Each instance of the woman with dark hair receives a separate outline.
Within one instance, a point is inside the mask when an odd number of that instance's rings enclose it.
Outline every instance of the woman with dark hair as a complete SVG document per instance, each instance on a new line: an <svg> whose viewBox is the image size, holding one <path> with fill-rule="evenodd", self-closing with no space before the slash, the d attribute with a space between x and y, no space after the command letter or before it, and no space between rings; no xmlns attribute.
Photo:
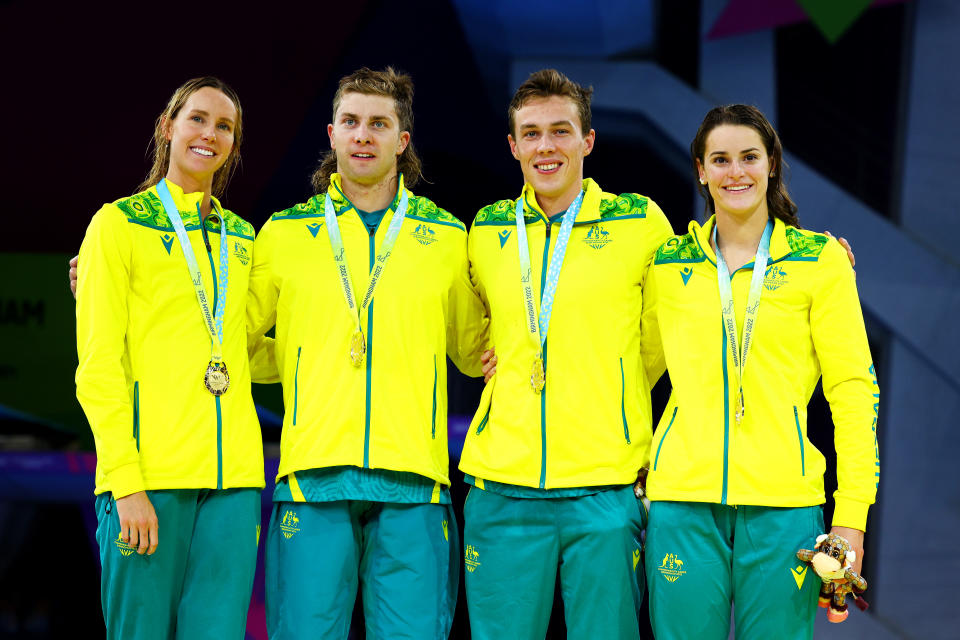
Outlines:
<svg viewBox="0 0 960 640"><path fill-rule="evenodd" d="M811 548L823 527L825 457L806 439L806 407L820 377L834 420L838 479L832 532L844 536L856 551L855 569L859 571L868 506L874 502L879 474L876 428L878 390L854 279L844 248L826 235L802 230L784 183L782 149L776 133L760 111L744 104L714 108L706 116L691 145L692 161L711 217L703 226L691 221L688 234L669 239L656 254L643 290L642 357L651 386L667 368L673 385L670 400L651 443L647 493L652 502L646 540L651 619L656 638L727 638L732 604L737 638L811 638L820 580L796 559L797 549Z"/></svg>
<svg viewBox="0 0 960 640"><path fill-rule="evenodd" d="M217 78L192 79L176 90L156 124L154 165L140 192L104 205L92 219L81 248L77 297L77 396L89 420L97 448L96 504L102 576L101 597L108 638L244 638L259 536L260 492L264 484L261 434L251 394L245 318L246 293L254 233L251 225L221 206L217 200L239 158L243 114L236 93Z"/></svg>

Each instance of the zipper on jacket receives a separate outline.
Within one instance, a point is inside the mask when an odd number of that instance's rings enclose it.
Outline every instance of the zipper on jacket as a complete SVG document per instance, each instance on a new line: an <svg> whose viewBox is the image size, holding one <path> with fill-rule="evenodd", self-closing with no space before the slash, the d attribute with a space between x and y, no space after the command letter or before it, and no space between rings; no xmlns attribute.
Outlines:
<svg viewBox="0 0 960 640"><path fill-rule="evenodd" d="M432 438L435 439L436 433L436 422L437 400L437 357L435 353L433 358L434 370L433 395L432 422L432 428L431 430Z"/></svg>
<svg viewBox="0 0 960 640"><path fill-rule="evenodd" d="M541 404L541 437L542 441L541 462L541 470L539 486L541 489L545 489L547 448L546 435L546 400L547 386L545 382L540 394ZM548 261L550 242L551 223L549 219L546 220L545 240L542 261L542 267L540 289L540 302L542 303L543 290L545 286L545 279L548 267ZM544 338L542 356L544 371L545 375L547 370L547 340Z"/></svg>
<svg viewBox="0 0 960 640"><path fill-rule="evenodd" d="M657 465L661 449L664 442L675 419L678 410L678 406L675 406L672 414L671 419L658 445L653 466L653 471L657 471Z"/></svg>
<svg viewBox="0 0 960 640"><path fill-rule="evenodd" d="M138 381L135 381L134 388L133 420L133 433L136 443L136 447L139 452L140 449L140 433L139 410L139 385Z"/></svg>
<svg viewBox="0 0 960 640"><path fill-rule="evenodd" d="M724 441L723 464L723 474L721 500L721 504L727 504L728 474L729 430L729 415L730 411L729 402L729 392L727 362L727 336L725 328L721 319L722 347L723 351L722 356L723 383L724 399Z"/></svg>
<svg viewBox="0 0 960 640"><path fill-rule="evenodd" d="M625 380L622 356L619 360L621 372L621 410L624 432L624 436L627 444L631 444L628 425L625 413Z"/></svg>
<svg viewBox="0 0 960 640"><path fill-rule="evenodd" d="M488 421L491 407L489 405L488 409L480 423L479 422L476 432L477 436L484 430Z"/></svg>
<svg viewBox="0 0 960 640"><path fill-rule="evenodd" d="M372 360L373 354L372 345L373 311L374 301L370 300L367 310L367 328L366 337L367 341L365 363L366 384L365 389L365 430L363 460L363 468L370 468L369 458L371 419ZM369 231L369 272L372 272L375 261L375 239L376 229Z"/></svg>
<svg viewBox="0 0 960 640"><path fill-rule="evenodd" d="M804 442L798 416L798 410L796 405L794 405L793 410L800 448L801 466L801 475L805 477Z"/></svg>
<svg viewBox="0 0 960 640"><path fill-rule="evenodd" d="M223 488L223 462L222 439L222 417L221 400L220 396L214 396L217 420L217 483L216 487L218 490ZM200 225L211 269L213 288L213 309L216 309L218 294L217 281L218 283L218 277L212 256L212 248L209 242L205 222L199 207L199 202L197 205L197 211L200 218ZM225 221L221 219L219 224L224 225Z"/></svg>
<svg viewBox="0 0 960 640"><path fill-rule="evenodd" d="M298 372L302 346L298 347L296 368L295 369L294 389L295 393L293 412L292 426L296 426L298 403Z"/></svg>

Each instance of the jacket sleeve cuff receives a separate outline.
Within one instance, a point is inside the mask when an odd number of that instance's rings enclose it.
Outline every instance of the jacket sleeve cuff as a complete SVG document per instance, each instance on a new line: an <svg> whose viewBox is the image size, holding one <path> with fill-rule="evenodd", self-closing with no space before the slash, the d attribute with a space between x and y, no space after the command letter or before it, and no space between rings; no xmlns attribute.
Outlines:
<svg viewBox="0 0 960 640"><path fill-rule="evenodd" d="M832 526L840 526L865 531L868 510L870 505L868 503L864 503L844 498L835 498L835 509L832 522Z"/></svg>
<svg viewBox="0 0 960 640"><path fill-rule="evenodd" d="M107 478L106 485L113 494L114 499L118 499L137 492L145 490L145 484L140 470L139 463L131 463L119 467L108 474Z"/></svg>

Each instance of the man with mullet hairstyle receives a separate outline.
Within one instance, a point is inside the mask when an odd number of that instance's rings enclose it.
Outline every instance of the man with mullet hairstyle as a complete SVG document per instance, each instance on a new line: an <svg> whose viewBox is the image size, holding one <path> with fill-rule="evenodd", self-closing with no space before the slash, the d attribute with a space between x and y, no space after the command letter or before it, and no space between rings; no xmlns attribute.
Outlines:
<svg viewBox="0 0 960 640"><path fill-rule="evenodd" d="M638 638L638 612L644 587L640 535L647 514L632 490L639 469L645 466L651 435L650 391L640 359L641 288L652 256L673 230L655 202L638 194L613 195L583 176L583 159L592 152L596 135L590 127L590 90L551 69L532 74L518 89L508 109L510 150L520 163L525 183L520 197L483 207L475 218L469 237L470 271L490 318L490 338L498 354L487 364L495 374L488 382L468 434L460 466L472 487L465 506L466 587L473 639L542 640L548 627L559 569L568 638Z"/></svg>
<svg viewBox="0 0 960 640"><path fill-rule="evenodd" d="M411 144L413 83L408 75L363 68L341 79L333 103L333 122L327 126L331 148L312 178L317 194L308 201L272 215L257 237L250 280L247 327L255 338L276 324L276 358L283 387L285 411L281 442L281 457L266 554L267 623L271 639L346 638L358 588L362 591L367 637L390 638L446 638L450 631L458 589L459 535L451 506L447 438L446 355L467 375L481 375L479 354L485 347L483 306L469 280L465 226L452 215L409 190L420 178L420 162Z"/></svg>

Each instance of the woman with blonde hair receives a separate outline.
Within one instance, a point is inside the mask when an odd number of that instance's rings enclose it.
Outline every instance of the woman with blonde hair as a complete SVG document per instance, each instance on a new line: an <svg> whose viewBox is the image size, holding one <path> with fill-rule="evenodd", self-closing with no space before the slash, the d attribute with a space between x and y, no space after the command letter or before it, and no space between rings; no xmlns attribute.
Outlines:
<svg viewBox="0 0 960 640"><path fill-rule="evenodd" d="M264 484L261 434L251 394L245 316L246 293L254 239L253 227L217 201L238 161L242 130L242 110L234 90L214 77L192 79L176 90L156 124L154 165L137 194L106 204L93 216L81 248L77 294L77 395L93 430L98 458L95 493L102 574L101 597L108 638L243 638L255 568L260 526L260 493Z"/></svg>

